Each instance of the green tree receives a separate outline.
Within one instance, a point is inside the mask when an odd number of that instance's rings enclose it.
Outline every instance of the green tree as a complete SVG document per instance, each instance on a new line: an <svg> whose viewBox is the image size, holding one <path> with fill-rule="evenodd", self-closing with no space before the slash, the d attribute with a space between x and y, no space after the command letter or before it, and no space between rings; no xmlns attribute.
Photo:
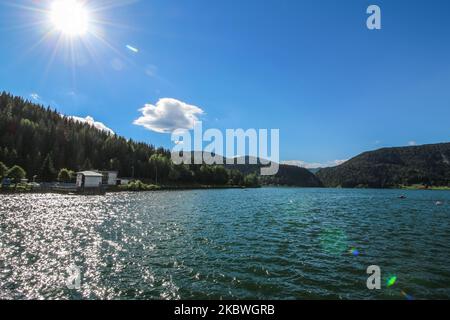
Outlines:
<svg viewBox="0 0 450 320"><path fill-rule="evenodd" d="M93 166L89 158L86 158L82 166L81 165L81 170L92 170L93 168Z"/></svg>
<svg viewBox="0 0 450 320"><path fill-rule="evenodd" d="M168 177L170 181L175 181L173 182L180 180L181 176L181 172L180 172L179 168L176 167L178 166L172 165L171 164L170 169L169 175Z"/></svg>
<svg viewBox="0 0 450 320"><path fill-rule="evenodd" d="M3 162L0 162L0 179L1 179L6 176L8 172L8 168L4 164Z"/></svg>
<svg viewBox="0 0 450 320"><path fill-rule="evenodd" d="M23 179L26 177L26 173L24 169L17 165L14 165L13 167L9 169L7 174L9 178L11 178L14 183L20 183L21 179Z"/></svg>
<svg viewBox="0 0 450 320"><path fill-rule="evenodd" d="M245 176L244 181L244 185L247 187L257 187L260 185L259 182L258 176L254 173L248 174L250 175Z"/></svg>
<svg viewBox="0 0 450 320"><path fill-rule="evenodd" d="M201 165L198 175L199 175L199 179L201 183L208 184L214 183L213 182L213 176L212 167L207 165Z"/></svg>
<svg viewBox="0 0 450 320"><path fill-rule="evenodd" d="M111 160L110 158L109 165L109 170L113 170L118 171L120 167L120 161L116 158L112 158Z"/></svg>
<svg viewBox="0 0 450 320"><path fill-rule="evenodd" d="M62 182L67 183L71 181L73 176L73 172L65 168L64 168L60 170L58 174L58 181Z"/></svg>
<svg viewBox="0 0 450 320"><path fill-rule="evenodd" d="M212 167L212 173L213 175L212 180L214 184L220 185L224 185L228 183L229 177L228 171L222 166L217 165Z"/></svg>
<svg viewBox="0 0 450 320"><path fill-rule="evenodd" d="M149 162L150 175L154 180L157 184L158 183L162 181L166 181L169 177L170 172L171 168L171 163L169 159L165 156L162 154L155 154L150 157Z"/></svg>
<svg viewBox="0 0 450 320"><path fill-rule="evenodd" d="M242 173L238 170L234 169L229 172L229 184L232 185L236 186L240 186L244 184L244 177Z"/></svg>
<svg viewBox="0 0 450 320"><path fill-rule="evenodd" d="M48 154L45 158L39 173L39 177L42 181L47 182L53 182L55 179L56 175L56 171L54 167L52 158L50 154Z"/></svg>

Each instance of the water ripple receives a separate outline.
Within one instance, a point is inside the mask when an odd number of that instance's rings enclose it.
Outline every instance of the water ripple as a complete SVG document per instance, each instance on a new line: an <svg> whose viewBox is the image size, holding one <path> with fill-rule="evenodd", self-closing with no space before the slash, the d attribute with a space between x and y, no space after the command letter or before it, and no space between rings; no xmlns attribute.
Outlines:
<svg viewBox="0 0 450 320"><path fill-rule="evenodd" d="M214 190L146 193L124 193L95 197L52 195L0 195L0 299L268 299L375 299L380 298L403 299L402 290L417 299L450 299L450 193L435 191L404 191L408 198L400 201L396 190L348 190L265 188L252 190ZM381 266L384 278L394 274L399 278L396 286L373 292L366 288L366 267L373 264ZM80 289L67 288L67 267L78 266L82 275ZM358 254L352 254L351 248L357 249Z"/></svg>

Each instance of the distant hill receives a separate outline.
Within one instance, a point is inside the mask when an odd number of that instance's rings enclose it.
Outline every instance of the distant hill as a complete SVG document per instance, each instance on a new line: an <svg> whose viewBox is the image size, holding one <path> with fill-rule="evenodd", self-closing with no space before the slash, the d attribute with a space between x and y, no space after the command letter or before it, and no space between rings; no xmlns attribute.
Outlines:
<svg viewBox="0 0 450 320"><path fill-rule="evenodd" d="M273 176L261 176L260 178L262 185L283 185L287 186L308 187L321 187L323 186L320 180L312 173L307 169L295 166L280 164L278 173ZM244 165L226 165L226 168L231 169L236 169L240 171L244 174L255 173L259 174L261 167L264 167L260 164L253 165L249 164ZM246 163L249 163L249 157L246 157Z"/></svg>
<svg viewBox="0 0 450 320"><path fill-rule="evenodd" d="M335 167L322 169L317 173L317 177L321 180L324 185L328 187L349 187L347 188L360 187L385 188L403 185L409 185L420 184L432 186L446 186L450 185L450 143L441 143L428 145L405 147L385 148L370 152L366 152L361 154L339 166Z"/></svg>
<svg viewBox="0 0 450 320"><path fill-rule="evenodd" d="M282 185L302 187L323 187L323 185L316 175L315 175L308 170L300 167L287 165L280 165L278 173L274 176L269 176L261 177L262 183L268 185Z"/></svg>
<svg viewBox="0 0 450 320"><path fill-rule="evenodd" d="M279 166L279 170L277 174L273 176L260 176L260 181L262 185L278 185L285 186L308 187L323 187L321 181L312 173L307 169L295 166L280 164ZM242 157L234 159L235 164L225 164L225 168L229 170L236 170L240 172L244 175L254 174L259 175L262 167L264 167L258 159L253 158L246 156L244 160L246 164L237 164L238 159L242 161ZM257 164L250 164L251 159L257 162ZM222 162L226 163L226 159L224 157ZM194 157L192 153L190 157Z"/></svg>
<svg viewBox="0 0 450 320"><path fill-rule="evenodd" d="M316 174L323 168L310 168L307 170L314 174Z"/></svg>

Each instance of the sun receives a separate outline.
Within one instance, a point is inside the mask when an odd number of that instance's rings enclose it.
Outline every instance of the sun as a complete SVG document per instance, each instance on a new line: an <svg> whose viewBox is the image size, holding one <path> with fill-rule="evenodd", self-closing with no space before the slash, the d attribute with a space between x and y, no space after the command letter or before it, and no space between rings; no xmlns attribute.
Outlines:
<svg viewBox="0 0 450 320"><path fill-rule="evenodd" d="M89 13L86 7L83 6L83 4L76 0L57 0L52 3L50 14L50 18L54 28L63 34L72 37L81 36L87 33L89 28Z"/></svg>

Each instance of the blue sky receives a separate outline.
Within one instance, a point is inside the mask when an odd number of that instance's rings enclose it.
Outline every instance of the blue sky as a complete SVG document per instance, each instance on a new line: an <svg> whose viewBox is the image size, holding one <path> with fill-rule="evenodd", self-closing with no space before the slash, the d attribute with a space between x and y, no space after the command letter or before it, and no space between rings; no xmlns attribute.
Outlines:
<svg viewBox="0 0 450 320"><path fill-rule="evenodd" d="M174 98L176 110L190 110L185 120L192 116L200 118L205 128L280 128L280 154L282 160L300 160L308 163L329 164L336 160L347 159L361 152L387 146L398 146L449 141L450 97L450 25L448 21L450 2L445 0L426 1L302 0L283 1L277 0L203 0L185 1L149 0L135 1L117 0L87 1L86 7L93 11L87 34L58 42L58 34L50 22L48 11L53 1L0 1L0 89L50 105L65 114L84 118L89 116L123 136L171 148L170 134L153 131L133 123L143 115L139 110L146 105L156 105L161 98ZM371 4L378 4L382 11L382 30L371 31L366 28L366 9ZM180 113L174 112L169 119L153 119L151 126L164 127ZM188 106L200 108L204 113L197 112Z"/></svg>

